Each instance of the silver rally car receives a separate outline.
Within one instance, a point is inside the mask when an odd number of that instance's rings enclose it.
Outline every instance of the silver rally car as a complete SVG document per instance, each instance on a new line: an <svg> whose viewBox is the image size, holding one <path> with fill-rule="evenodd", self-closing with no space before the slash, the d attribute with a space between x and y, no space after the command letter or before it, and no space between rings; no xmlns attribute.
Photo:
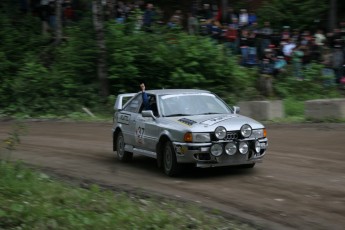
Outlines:
<svg viewBox="0 0 345 230"><path fill-rule="evenodd" d="M247 168L253 168L256 162L261 162L266 152L268 144L265 127L257 121L239 114L239 107L230 107L216 95L208 91L189 89L164 89L145 91L147 95L147 102L143 102L142 92L130 94L119 94L114 106L113 141L113 151L117 151L117 156L120 161L129 161L133 158L133 154L143 155L157 159L158 166L163 168L165 173L170 176L178 175L183 164L193 164L197 167L212 167L238 165Z"/></svg>

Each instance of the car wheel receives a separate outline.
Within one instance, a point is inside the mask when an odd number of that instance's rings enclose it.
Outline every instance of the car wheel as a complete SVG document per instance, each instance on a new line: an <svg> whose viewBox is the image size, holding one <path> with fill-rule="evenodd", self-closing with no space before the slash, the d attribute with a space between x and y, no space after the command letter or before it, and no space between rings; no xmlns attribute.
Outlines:
<svg viewBox="0 0 345 230"><path fill-rule="evenodd" d="M253 164L246 164L240 166L243 168L254 168L255 164L256 163L251 163Z"/></svg>
<svg viewBox="0 0 345 230"><path fill-rule="evenodd" d="M175 176L179 174L180 170L180 165L177 163L176 156L174 149L171 142L169 141L165 143L163 154L163 166L165 174L169 176Z"/></svg>
<svg viewBox="0 0 345 230"><path fill-rule="evenodd" d="M128 161L132 160L133 156L133 153L125 151L125 144L124 140L123 135L120 131L117 135L116 140L116 147L117 157L120 161L124 162L128 162Z"/></svg>

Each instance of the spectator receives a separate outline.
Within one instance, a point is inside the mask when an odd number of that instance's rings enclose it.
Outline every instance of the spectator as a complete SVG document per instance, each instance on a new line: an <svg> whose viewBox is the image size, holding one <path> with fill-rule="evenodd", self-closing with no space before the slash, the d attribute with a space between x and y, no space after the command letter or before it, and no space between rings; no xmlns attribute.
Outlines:
<svg viewBox="0 0 345 230"><path fill-rule="evenodd" d="M335 47L335 45L337 45L341 40L341 35L340 30L339 28L335 28L333 31L333 32L327 34L327 41L330 47Z"/></svg>
<svg viewBox="0 0 345 230"><path fill-rule="evenodd" d="M241 53L241 64L245 66L248 61L249 55L249 47L252 46L252 39L248 30L246 29L242 29L241 32L239 40Z"/></svg>
<svg viewBox="0 0 345 230"><path fill-rule="evenodd" d="M278 30L273 30L273 32L271 36L270 44L275 45L273 46L278 47L280 46L282 41L281 36L281 35Z"/></svg>
<svg viewBox="0 0 345 230"><path fill-rule="evenodd" d="M321 29L318 29L314 36L315 38L315 44L320 47L323 47L324 46L326 41L326 37Z"/></svg>
<svg viewBox="0 0 345 230"><path fill-rule="evenodd" d="M228 7L225 18L225 23L228 25L236 23L238 24L238 17L236 13L235 13L233 8L232 7Z"/></svg>
<svg viewBox="0 0 345 230"><path fill-rule="evenodd" d="M49 27L49 1L47 0L41 0L39 10L39 16L42 22L42 34L44 35L48 35Z"/></svg>
<svg viewBox="0 0 345 230"><path fill-rule="evenodd" d="M260 33L262 38L261 41L261 53L264 53L264 49L265 51L271 43L271 37L273 33L273 31L270 25L270 23L269 21L265 21L264 23L264 27L262 28Z"/></svg>
<svg viewBox="0 0 345 230"><path fill-rule="evenodd" d="M49 26L50 28L53 33L55 33L56 27L56 2L54 1L50 1L48 7L49 5L48 14L49 22L48 20Z"/></svg>
<svg viewBox="0 0 345 230"><path fill-rule="evenodd" d="M291 41L296 44L299 43L300 39L300 33L298 29L294 29L290 37Z"/></svg>
<svg viewBox="0 0 345 230"><path fill-rule="evenodd" d="M295 46L292 50L291 56L292 60L293 69L293 73L297 80L303 80L302 67L302 61L304 54L304 53L301 46Z"/></svg>
<svg viewBox="0 0 345 230"><path fill-rule="evenodd" d="M259 87L263 94L267 96L271 96L273 90L272 87L272 76L274 73L274 58L271 49L266 49L264 53L264 55L260 62L259 70L260 76L259 83Z"/></svg>
<svg viewBox="0 0 345 230"><path fill-rule="evenodd" d="M325 65L324 66L322 70L322 74L326 79L323 83L327 86L332 85L334 84L335 74L333 69L332 68L332 53L329 47L325 46L327 47L324 47L322 55L322 59L321 64Z"/></svg>
<svg viewBox="0 0 345 230"><path fill-rule="evenodd" d="M203 8L200 13L200 16L202 19L209 20L213 18L213 14L211 8L210 9L210 4L205 4L204 3Z"/></svg>
<svg viewBox="0 0 345 230"><path fill-rule="evenodd" d="M316 43L316 39L313 39L310 44L309 47L310 53L310 57L311 61L316 61L314 62L320 63L322 59L321 55L323 50L324 45L317 45Z"/></svg>
<svg viewBox="0 0 345 230"><path fill-rule="evenodd" d="M250 11L248 18L248 23L250 26L254 23L257 23L257 17L255 13L256 12Z"/></svg>
<svg viewBox="0 0 345 230"><path fill-rule="evenodd" d="M188 29L188 33L191 35L197 35L199 32L199 23L196 17L191 13L189 13L188 16L187 25Z"/></svg>
<svg viewBox="0 0 345 230"><path fill-rule="evenodd" d="M291 61L291 58L293 50L296 46L296 44L291 40L293 39L289 39L286 43L283 44L283 53L285 58L288 63Z"/></svg>
<svg viewBox="0 0 345 230"><path fill-rule="evenodd" d="M284 58L284 56L277 56L277 57L274 62L274 68L273 73L274 77L278 77L279 74L286 71L287 62L286 61Z"/></svg>
<svg viewBox="0 0 345 230"><path fill-rule="evenodd" d="M148 3L146 7L146 9L143 16L143 26L144 30L148 32L152 32L152 27L151 27L154 20L155 13L153 8L153 4L149 3Z"/></svg>
<svg viewBox="0 0 345 230"><path fill-rule="evenodd" d="M182 12L180 10L176 10L174 14L171 17L169 21L168 26L171 28L182 28L182 24L183 18Z"/></svg>
<svg viewBox="0 0 345 230"><path fill-rule="evenodd" d="M70 3L67 3L64 9L63 10L63 17L64 21L63 19L65 25L70 25L71 23L74 19L74 11Z"/></svg>
<svg viewBox="0 0 345 230"><path fill-rule="evenodd" d="M340 22L340 34L344 47L345 47L344 43L345 41L345 21L341 21L343 22Z"/></svg>
<svg viewBox="0 0 345 230"><path fill-rule="evenodd" d="M342 76L342 68L344 64L344 54L342 48L343 47L339 44L336 44L334 48L332 54L332 67L334 71L335 75L335 83L339 84Z"/></svg>
<svg viewBox="0 0 345 230"><path fill-rule="evenodd" d="M228 28L225 33L225 41L228 48L230 49L231 53L236 54L238 53L239 39L239 35L238 37L239 31L238 19L236 18L234 18L231 24L229 24Z"/></svg>
<svg viewBox="0 0 345 230"><path fill-rule="evenodd" d="M250 66L257 65L257 56L256 39L256 33L253 31L249 31L248 42L248 57L246 63L247 66Z"/></svg>
<svg viewBox="0 0 345 230"><path fill-rule="evenodd" d="M307 30L306 30L302 33L301 42L300 40L301 45L305 46L309 45L311 40L312 40L312 37L309 31Z"/></svg>
<svg viewBox="0 0 345 230"><path fill-rule="evenodd" d="M241 9L239 16L239 24L240 28L246 27L248 25L249 21L249 16L246 9Z"/></svg>
<svg viewBox="0 0 345 230"><path fill-rule="evenodd" d="M286 42L291 38L290 27L288 26L284 26L283 29L283 31L281 35L281 40Z"/></svg>

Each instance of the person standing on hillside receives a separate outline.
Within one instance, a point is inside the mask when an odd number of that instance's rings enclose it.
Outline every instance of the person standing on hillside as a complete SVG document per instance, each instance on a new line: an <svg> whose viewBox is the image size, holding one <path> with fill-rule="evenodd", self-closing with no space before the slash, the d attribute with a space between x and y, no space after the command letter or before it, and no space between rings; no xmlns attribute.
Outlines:
<svg viewBox="0 0 345 230"><path fill-rule="evenodd" d="M153 7L153 4L149 3L148 3L146 7L146 9L143 16L143 26L144 30L148 32L152 32L152 28L151 27L153 23L155 14Z"/></svg>

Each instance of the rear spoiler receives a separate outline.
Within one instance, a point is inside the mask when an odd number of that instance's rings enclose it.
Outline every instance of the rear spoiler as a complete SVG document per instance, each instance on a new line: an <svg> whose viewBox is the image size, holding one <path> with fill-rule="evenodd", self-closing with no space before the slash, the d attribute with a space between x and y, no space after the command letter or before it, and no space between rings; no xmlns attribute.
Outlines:
<svg viewBox="0 0 345 230"><path fill-rule="evenodd" d="M126 103L135 95L137 94L135 93L128 93L124 94L120 94L118 95L114 106L114 110L121 110Z"/></svg>

